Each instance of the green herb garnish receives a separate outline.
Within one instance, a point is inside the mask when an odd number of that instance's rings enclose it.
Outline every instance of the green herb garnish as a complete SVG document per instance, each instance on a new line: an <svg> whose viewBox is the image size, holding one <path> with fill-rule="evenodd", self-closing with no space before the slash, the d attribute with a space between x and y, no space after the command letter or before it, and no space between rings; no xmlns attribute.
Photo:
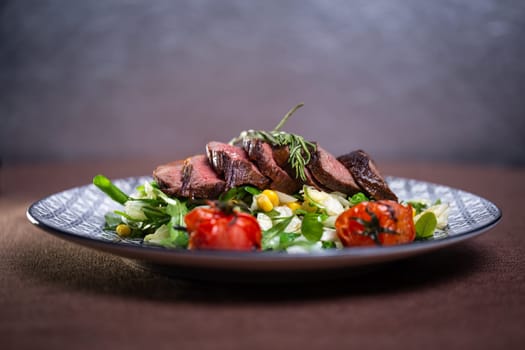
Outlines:
<svg viewBox="0 0 525 350"><path fill-rule="evenodd" d="M305 181L306 179L306 175L304 171L305 166L310 162L312 152L315 152L316 146L314 143L307 141L302 136L281 131L281 129L289 118L293 115L295 111L304 105L302 102L289 111L288 112L272 131L254 130L243 131L240 136L235 138L230 141L230 144L234 144L239 142L246 138L256 138L261 139L276 147L284 146L288 146L290 154L288 161L291 166L295 171L295 177Z"/></svg>
<svg viewBox="0 0 525 350"><path fill-rule="evenodd" d="M408 201L407 204L410 204L413 209L415 210L415 214L417 215L419 214L428 208L428 205L425 203L421 201Z"/></svg>
<svg viewBox="0 0 525 350"><path fill-rule="evenodd" d="M349 200L350 206L354 206L362 202L364 202L369 201L369 200L364 193L360 192L359 192L350 197Z"/></svg>

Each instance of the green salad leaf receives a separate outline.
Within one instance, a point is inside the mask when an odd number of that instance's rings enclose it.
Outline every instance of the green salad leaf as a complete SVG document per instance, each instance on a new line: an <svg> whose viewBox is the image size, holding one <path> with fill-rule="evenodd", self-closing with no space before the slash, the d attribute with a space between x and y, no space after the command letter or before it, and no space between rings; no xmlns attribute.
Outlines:
<svg viewBox="0 0 525 350"><path fill-rule="evenodd" d="M295 244L295 240L300 237L300 234L296 233L282 232L279 235L279 245L280 249L285 249Z"/></svg>
<svg viewBox="0 0 525 350"><path fill-rule="evenodd" d="M415 224L416 234L416 238L422 239L426 239L433 236L433 234L436 229L437 224L437 220L436 215L432 212L426 212L417 220Z"/></svg>
<svg viewBox="0 0 525 350"><path fill-rule="evenodd" d="M333 241L321 241L322 247L324 249L335 249L336 247L336 243Z"/></svg>
<svg viewBox="0 0 525 350"><path fill-rule="evenodd" d="M279 219L277 223L269 229L262 232L262 236L261 245L262 250L277 250L281 248L279 244L281 240L281 234L283 234L293 218L293 216L289 216L291 217L286 217ZM285 236L282 240L288 240ZM279 237L279 240L274 238Z"/></svg>
<svg viewBox="0 0 525 350"><path fill-rule="evenodd" d="M303 218L301 225L301 232L308 241L315 242L319 241L322 236L323 232L323 221L327 216L315 213L306 213Z"/></svg>
<svg viewBox="0 0 525 350"><path fill-rule="evenodd" d="M349 200L350 206L354 206L362 202L370 201L364 193L360 192L359 192L350 197Z"/></svg>

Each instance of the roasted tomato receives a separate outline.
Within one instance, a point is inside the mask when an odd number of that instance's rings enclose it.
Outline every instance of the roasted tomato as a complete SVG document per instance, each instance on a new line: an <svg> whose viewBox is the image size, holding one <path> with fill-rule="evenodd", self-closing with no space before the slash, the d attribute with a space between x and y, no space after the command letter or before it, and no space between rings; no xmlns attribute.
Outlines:
<svg viewBox="0 0 525 350"><path fill-rule="evenodd" d="M212 249L235 250L256 250L261 248L261 230L256 218L248 214L229 210L223 210L212 204L210 208L204 207L196 208L190 212L185 217L185 222L189 235L189 249Z"/></svg>
<svg viewBox="0 0 525 350"><path fill-rule="evenodd" d="M344 246L365 246L377 244L378 245L391 245L412 242L415 238L415 229L413 219L412 208L390 200L382 200L378 201L363 202L352 207L341 214L337 219L335 223L336 231Z"/></svg>

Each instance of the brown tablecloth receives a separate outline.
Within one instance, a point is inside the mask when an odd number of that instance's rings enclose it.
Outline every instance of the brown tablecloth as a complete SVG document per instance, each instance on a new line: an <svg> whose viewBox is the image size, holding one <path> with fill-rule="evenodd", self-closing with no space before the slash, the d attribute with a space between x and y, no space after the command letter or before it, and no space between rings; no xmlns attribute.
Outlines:
<svg viewBox="0 0 525 350"><path fill-rule="evenodd" d="M525 169L437 164L382 164L383 173L436 182L473 192L494 202L503 210L503 219L498 226L477 238L434 253L393 263L366 274L334 281L306 285L258 286L183 281L170 278L126 264L120 258L60 240L32 226L26 218L25 211L32 202L54 192L89 183L93 175L100 172L112 177L123 177L148 174L157 162L153 160L36 165L1 168L0 207L0 349L42 349L82 348L99 349L169 348L174 349L338 348L461 349L523 349L525 345L525 228Z"/></svg>

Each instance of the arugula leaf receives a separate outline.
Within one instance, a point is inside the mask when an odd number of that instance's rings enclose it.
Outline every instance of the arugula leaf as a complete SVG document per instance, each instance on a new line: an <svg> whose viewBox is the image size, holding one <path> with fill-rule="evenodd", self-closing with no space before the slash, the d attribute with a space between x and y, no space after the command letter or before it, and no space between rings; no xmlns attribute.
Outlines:
<svg viewBox="0 0 525 350"><path fill-rule="evenodd" d="M293 218L293 216L289 217L285 217L279 220L279 222L269 229L262 232L261 246L263 250L274 249L279 249L279 240L274 239L280 234L283 233Z"/></svg>
<svg viewBox="0 0 525 350"><path fill-rule="evenodd" d="M171 203L167 204L163 210L164 214L163 218L164 222L156 228L155 232L145 236L144 240L149 243L155 244L167 247L187 247L189 240L188 234L185 230L175 229L184 225L184 217L188 211L186 203L180 201L172 198ZM153 225L162 223L160 221L154 222L153 220Z"/></svg>

